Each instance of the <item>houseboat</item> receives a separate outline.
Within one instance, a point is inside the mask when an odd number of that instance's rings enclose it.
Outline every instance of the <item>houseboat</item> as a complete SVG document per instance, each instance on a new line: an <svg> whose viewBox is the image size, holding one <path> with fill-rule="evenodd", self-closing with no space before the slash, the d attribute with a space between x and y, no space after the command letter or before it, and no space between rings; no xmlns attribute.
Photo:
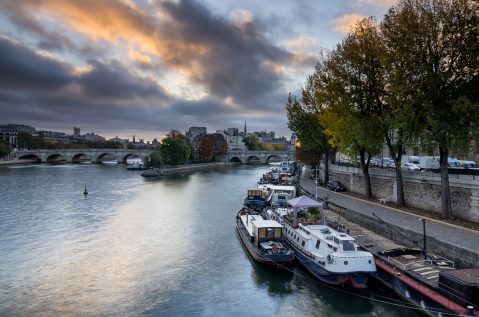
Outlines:
<svg viewBox="0 0 479 317"><path fill-rule="evenodd" d="M262 187L261 185L256 188L247 190L247 195L244 201L244 206L255 209L258 211L260 211L265 207L269 206L271 204L271 200L273 191L268 187Z"/></svg>
<svg viewBox="0 0 479 317"><path fill-rule="evenodd" d="M337 231L325 224L325 217L323 213L321 204L305 196L302 196L288 201L288 204L293 208L272 208L269 212L273 220L277 220L283 227L284 240L294 252L297 260L312 274L319 280L325 283L338 286L345 286L349 285L355 288L365 288L370 274L376 272L376 267L373 255L369 252L359 250L354 238L346 234Z"/></svg>
<svg viewBox="0 0 479 317"><path fill-rule="evenodd" d="M418 248L397 248L379 251L380 245L370 246L370 250L374 253L377 271L373 276L387 286L409 303L421 308L426 315L435 317L450 316L479 316L479 269L455 269L453 261L431 254L425 254L423 250Z"/></svg>
<svg viewBox="0 0 479 317"><path fill-rule="evenodd" d="M243 207L238 213L236 217L237 229L240 239L251 258L256 261L263 264L281 266L291 264L294 259L294 252L284 244L282 236L282 226L276 221L263 219L258 213L247 207Z"/></svg>

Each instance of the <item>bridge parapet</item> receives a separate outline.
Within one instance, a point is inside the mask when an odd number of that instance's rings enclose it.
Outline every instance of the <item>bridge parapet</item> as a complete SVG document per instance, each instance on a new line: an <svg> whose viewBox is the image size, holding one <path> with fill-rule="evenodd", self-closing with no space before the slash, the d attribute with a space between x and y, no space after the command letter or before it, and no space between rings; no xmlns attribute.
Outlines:
<svg viewBox="0 0 479 317"><path fill-rule="evenodd" d="M132 157L138 157L142 159L151 154L152 150L138 149L41 149L37 150L19 150L16 157L20 159L25 158L31 158L36 157L43 163L47 162L60 161L73 162L80 161L83 157L93 162L101 162L105 157L109 157L115 160L119 163L126 163L127 158Z"/></svg>
<svg viewBox="0 0 479 317"><path fill-rule="evenodd" d="M295 155L294 151L251 151L245 150L243 151L239 150L234 151L228 151L226 158L227 162L251 163L257 163L266 164L273 161L295 160Z"/></svg>

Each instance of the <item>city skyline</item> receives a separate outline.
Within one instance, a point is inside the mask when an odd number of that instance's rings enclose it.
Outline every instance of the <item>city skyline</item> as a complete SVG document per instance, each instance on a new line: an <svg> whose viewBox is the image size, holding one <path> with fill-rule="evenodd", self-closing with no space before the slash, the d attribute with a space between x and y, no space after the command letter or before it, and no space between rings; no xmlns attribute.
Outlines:
<svg viewBox="0 0 479 317"><path fill-rule="evenodd" d="M212 131L234 127L241 129L246 119L250 131L275 131L278 136L290 137L291 133L287 127L285 104L289 92L297 93L313 69L320 50L334 48L358 19L374 15L380 21L384 12L397 1L351 0L336 3L331 0L315 2L295 1L260 2L251 0L237 1L146 1L96 1L90 0L80 1L27 0L15 2L11 1L0 3L0 55L0 106L3 122L31 125L37 129L70 132L75 125L108 138L134 135L149 140L163 137L171 128L185 132L190 126L205 126Z"/></svg>

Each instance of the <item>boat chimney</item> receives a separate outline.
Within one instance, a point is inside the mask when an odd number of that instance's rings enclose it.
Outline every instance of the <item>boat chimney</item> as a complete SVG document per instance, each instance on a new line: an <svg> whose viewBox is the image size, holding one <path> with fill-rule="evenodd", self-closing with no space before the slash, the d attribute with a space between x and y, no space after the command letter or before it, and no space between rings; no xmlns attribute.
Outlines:
<svg viewBox="0 0 479 317"><path fill-rule="evenodd" d="M467 317L468 316L475 316L474 311L474 307L470 305L469 304L466 308Z"/></svg>

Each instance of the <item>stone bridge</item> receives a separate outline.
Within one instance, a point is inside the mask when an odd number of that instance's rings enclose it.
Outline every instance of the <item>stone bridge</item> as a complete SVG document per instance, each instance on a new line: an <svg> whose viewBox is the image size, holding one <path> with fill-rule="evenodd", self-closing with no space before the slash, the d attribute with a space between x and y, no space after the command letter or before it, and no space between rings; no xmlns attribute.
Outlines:
<svg viewBox="0 0 479 317"><path fill-rule="evenodd" d="M266 164L272 162L290 161L295 159L294 151L246 151L229 151L226 156L226 162L236 162L244 164Z"/></svg>
<svg viewBox="0 0 479 317"><path fill-rule="evenodd" d="M97 163L108 160L115 160L119 163L126 163L128 158L139 158L143 159L144 157L149 156L152 151L143 149L47 149L41 149L39 150L21 150L16 153L16 157L19 159L32 159L37 160L43 163L63 161L74 163L84 161L89 161Z"/></svg>
<svg viewBox="0 0 479 317"><path fill-rule="evenodd" d="M21 150L15 153L18 159L29 159L36 160L43 163L64 161L70 163L77 163L83 161L89 161L97 163L104 161L115 160L119 163L126 163L128 158L141 158L142 160L151 154L152 150L138 149L41 149L39 150ZM266 164L272 162L278 162L286 160L295 160L294 151L230 151L224 156L224 161L229 162L236 162L244 164Z"/></svg>

